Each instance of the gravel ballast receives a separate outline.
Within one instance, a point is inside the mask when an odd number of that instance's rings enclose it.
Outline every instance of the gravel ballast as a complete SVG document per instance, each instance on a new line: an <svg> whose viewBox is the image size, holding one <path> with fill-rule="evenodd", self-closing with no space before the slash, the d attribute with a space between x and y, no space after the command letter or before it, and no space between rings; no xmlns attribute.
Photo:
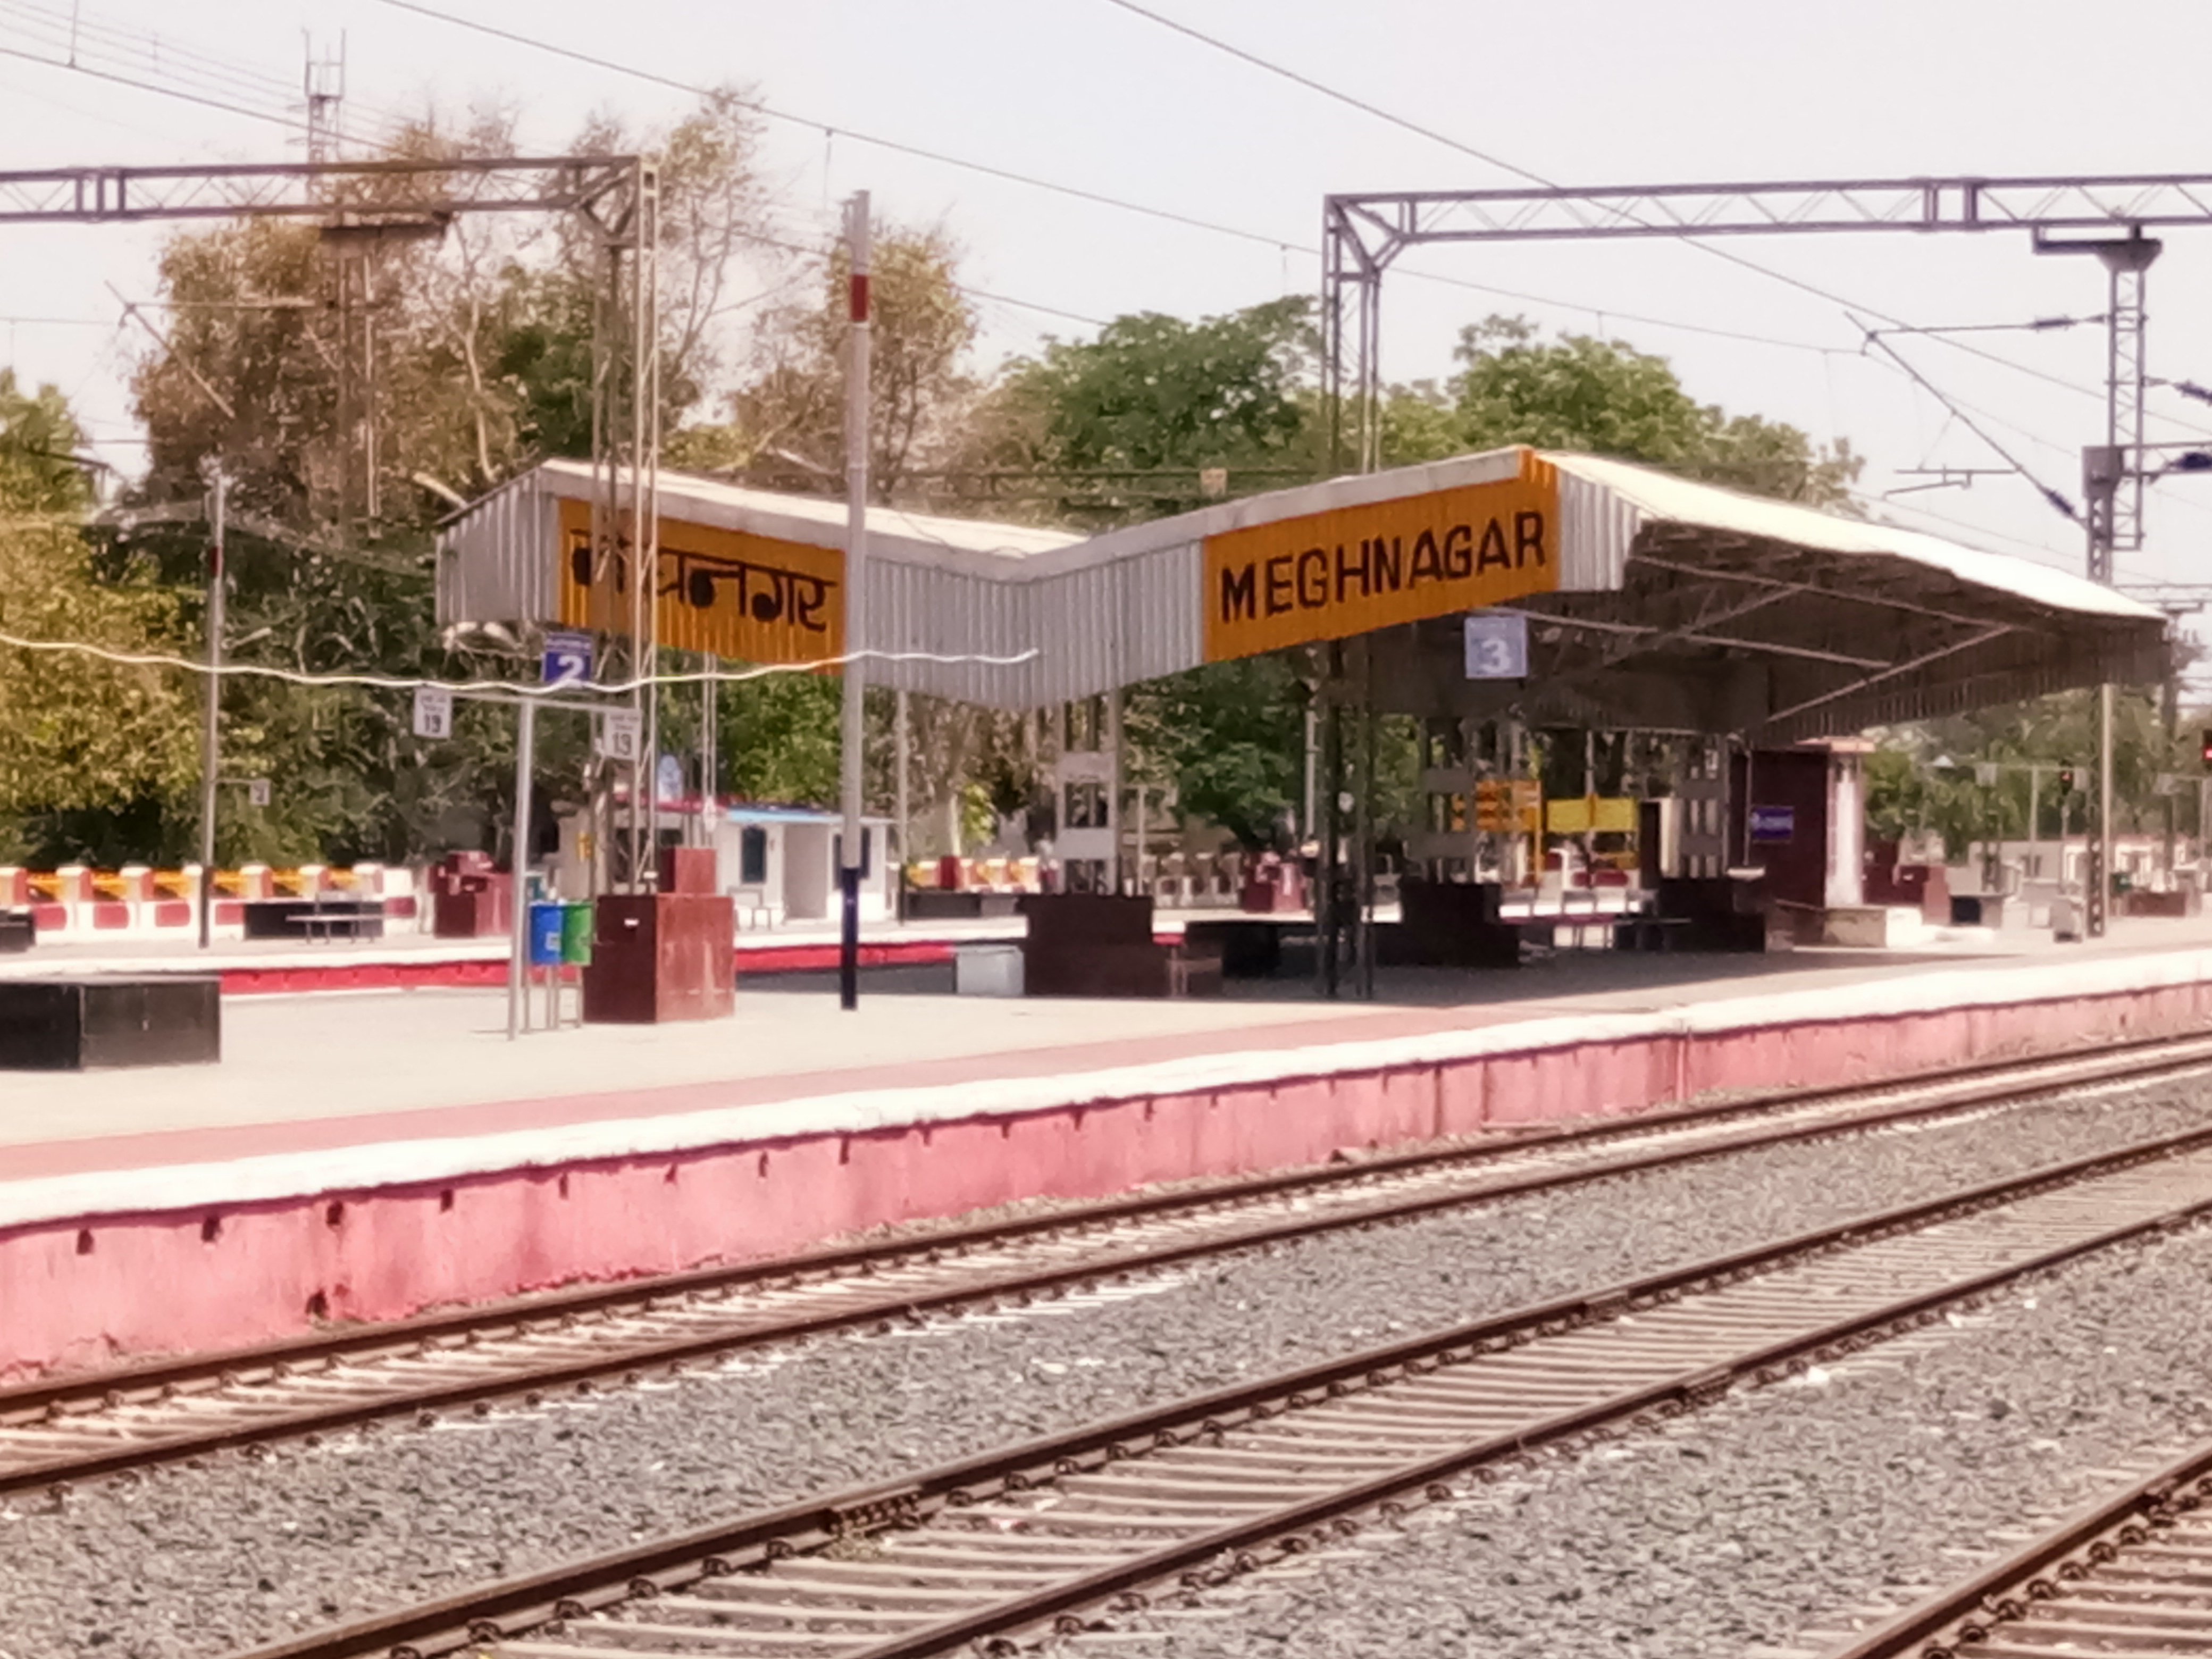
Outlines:
<svg viewBox="0 0 2212 1659"><path fill-rule="evenodd" d="M1603 1285L1943 1190L2206 1121L2212 1094L2186 1080L2118 1090L1939 1127L1749 1153L1228 1258L1042 1308L947 1320L888 1338L845 1336L754 1355L695 1377L420 1431L396 1427L312 1449L282 1445L258 1463L228 1456L72 1493L59 1508L25 1495L0 1514L0 1659L212 1655L797 1496L866 1480L1431 1328ZM1593 1578L1617 1571L1611 1543L1589 1555ZM1334 1652L1392 1651L1350 1641Z"/></svg>
<svg viewBox="0 0 2212 1659"><path fill-rule="evenodd" d="M1705 1659L1830 1650L1875 1616L1963 1578L2010 1546L1995 1540L2027 1516L2045 1525L2143 1475L2212 1432L2212 1310L2203 1291L2212 1267L2212 1228L2114 1252L2021 1289L1939 1335L1918 1334L1797 1381L1744 1392L1660 1430L1537 1467L1358 1538L1340 1555L1295 1578L1254 1577L1210 1604L1237 1609L1235 1620L1181 1618L1172 1612L1121 1623L1159 1630L1178 1659L1338 1659L1352 1653L1515 1659Z"/></svg>

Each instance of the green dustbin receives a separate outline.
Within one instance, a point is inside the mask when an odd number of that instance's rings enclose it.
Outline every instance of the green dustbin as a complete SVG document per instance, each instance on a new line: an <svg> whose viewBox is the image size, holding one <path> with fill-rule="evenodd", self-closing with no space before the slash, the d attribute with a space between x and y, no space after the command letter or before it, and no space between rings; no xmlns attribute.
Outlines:
<svg viewBox="0 0 2212 1659"><path fill-rule="evenodd" d="M574 902L562 906L561 960L564 965L584 966L592 963L594 906L589 902Z"/></svg>

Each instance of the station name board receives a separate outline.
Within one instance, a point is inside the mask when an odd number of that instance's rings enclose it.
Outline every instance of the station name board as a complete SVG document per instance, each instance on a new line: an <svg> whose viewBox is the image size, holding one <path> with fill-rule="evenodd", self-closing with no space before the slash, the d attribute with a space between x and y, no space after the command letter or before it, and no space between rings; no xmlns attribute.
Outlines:
<svg viewBox="0 0 2212 1659"><path fill-rule="evenodd" d="M660 520L653 592L655 635L660 646L761 665L824 662L842 654L844 630L843 554L839 550L665 518ZM632 628L634 550L625 537L593 552L591 504L566 499L560 501L559 617L562 624L626 636Z"/></svg>
<svg viewBox="0 0 2212 1659"><path fill-rule="evenodd" d="M1557 469L1524 449L1518 477L1238 529L1206 538L1204 563L1206 659L1225 660L1316 641L1347 637L1388 626L1482 608L1557 587L1560 578Z"/></svg>

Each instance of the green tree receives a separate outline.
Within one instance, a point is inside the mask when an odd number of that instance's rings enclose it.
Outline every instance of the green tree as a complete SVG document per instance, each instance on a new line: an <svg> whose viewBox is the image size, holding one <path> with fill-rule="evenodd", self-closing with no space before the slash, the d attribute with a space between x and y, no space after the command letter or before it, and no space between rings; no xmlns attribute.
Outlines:
<svg viewBox="0 0 2212 1659"><path fill-rule="evenodd" d="M1052 506L1060 521L1096 526L1133 522L1197 506L1200 472L1219 468L1229 474L1228 494L1245 494L1315 476L1311 301L1294 295L1194 323L1154 313L1126 316L1106 325L1093 342L1049 341L1038 356L1012 363L975 416L977 465L1063 475L1066 487Z"/></svg>
<svg viewBox="0 0 2212 1659"><path fill-rule="evenodd" d="M511 675L523 666L495 651L453 649L434 628L431 537L451 494L483 491L548 455L588 452L600 251L572 216L459 216L439 241L332 245L315 226L252 220L175 234L160 256L163 338L139 363L134 387L152 461L129 522L100 555L104 571L149 567L171 586L185 623L199 623L208 531L199 514L206 468L218 462L231 482L229 653L236 660L317 674L356 670L460 677ZM304 687L238 676L224 690L227 772L270 776L276 788L267 810L225 795L219 845L224 859L401 858L477 839L506 816L512 789L512 718L498 711L463 709L452 741L430 747L412 738L405 695ZM673 426L720 368L730 340L733 285L761 259L766 198L753 163L754 117L718 94L657 133L626 134L598 122L578 134L577 154L646 149L660 154L663 422ZM401 137L392 154L416 161L515 153L509 118L495 114L451 130L429 122ZM575 722L553 720L542 738L548 793L589 793L592 763ZM179 845L191 824L160 811L130 831L147 844ZM365 433L373 433L380 507L365 519L359 477ZM343 205L374 210L371 188Z"/></svg>
<svg viewBox="0 0 2212 1659"><path fill-rule="evenodd" d="M86 656L0 647L0 860L52 864L84 857L109 864L169 848L134 834L190 798L198 750L193 702L179 671L115 665ZM60 393L51 385L26 394L11 370L0 369L0 631L28 640L81 642L131 654L177 651L180 635L176 604L137 565L103 580L82 526L94 500L85 467L75 459L82 435Z"/></svg>
<svg viewBox="0 0 2212 1659"><path fill-rule="evenodd" d="M944 460L977 387L965 361L979 330L975 309L957 283L959 249L941 229L885 227L877 232L872 250L870 486L878 500L912 501L921 486L914 474ZM842 487L849 262L842 245L823 258L821 283L811 301L772 307L757 325L746 377L728 397L726 422L679 432L670 447L673 462L740 473L750 483L804 493L838 493Z"/></svg>
<svg viewBox="0 0 2212 1659"><path fill-rule="evenodd" d="M1731 416L1689 395L1667 360L1614 341L1569 333L1547 343L1525 319L1495 316L1464 329L1455 354L1463 367L1450 384L1458 436L1465 451L1519 443L1630 460L1753 493L1832 508L1849 506L1848 489L1863 465L1845 442L1817 447L1796 428L1751 416ZM1408 428L1418 435L1435 429L1416 423Z"/></svg>
<svg viewBox="0 0 2212 1659"><path fill-rule="evenodd" d="M1942 836L1949 858L1957 861L1978 841L2027 838L2032 795L2038 839L2055 839L2063 826L2078 836L2094 821L2099 720L2098 692L2077 690L1881 733L1880 750L1869 760L1867 814L1872 833L1892 838L1921 830ZM2168 798L2159 793L2158 779L2166 775L2192 781L2179 798L2178 827L2185 830L2195 823L2195 779L2203 774L2193 724L2169 734L2154 695L2126 689L2115 696L2114 787L2116 833L2156 832L2166 828ZM2074 769L2076 793L2063 804L2055 783L2060 767ZM1978 768L1996 766L1996 781L1984 783ZM2041 767L2040 787L2031 789L2030 767Z"/></svg>

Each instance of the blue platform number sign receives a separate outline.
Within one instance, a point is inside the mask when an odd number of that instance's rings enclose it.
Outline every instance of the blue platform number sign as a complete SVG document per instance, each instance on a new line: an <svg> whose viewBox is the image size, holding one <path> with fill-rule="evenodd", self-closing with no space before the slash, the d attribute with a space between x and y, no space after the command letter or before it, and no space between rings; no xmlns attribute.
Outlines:
<svg viewBox="0 0 2212 1659"><path fill-rule="evenodd" d="M551 685L582 683L591 679L593 660L593 642L591 634L571 630L551 630L545 635L542 668L542 683Z"/></svg>
<svg viewBox="0 0 2212 1659"><path fill-rule="evenodd" d="M1786 842L1793 840L1795 827L1795 808L1788 805L1753 805L1749 808L1749 830L1751 842L1771 843Z"/></svg>
<svg viewBox="0 0 2212 1659"><path fill-rule="evenodd" d="M1471 680L1527 678L1528 661L1527 618L1522 615L1492 612L1471 612L1464 617L1465 678Z"/></svg>

